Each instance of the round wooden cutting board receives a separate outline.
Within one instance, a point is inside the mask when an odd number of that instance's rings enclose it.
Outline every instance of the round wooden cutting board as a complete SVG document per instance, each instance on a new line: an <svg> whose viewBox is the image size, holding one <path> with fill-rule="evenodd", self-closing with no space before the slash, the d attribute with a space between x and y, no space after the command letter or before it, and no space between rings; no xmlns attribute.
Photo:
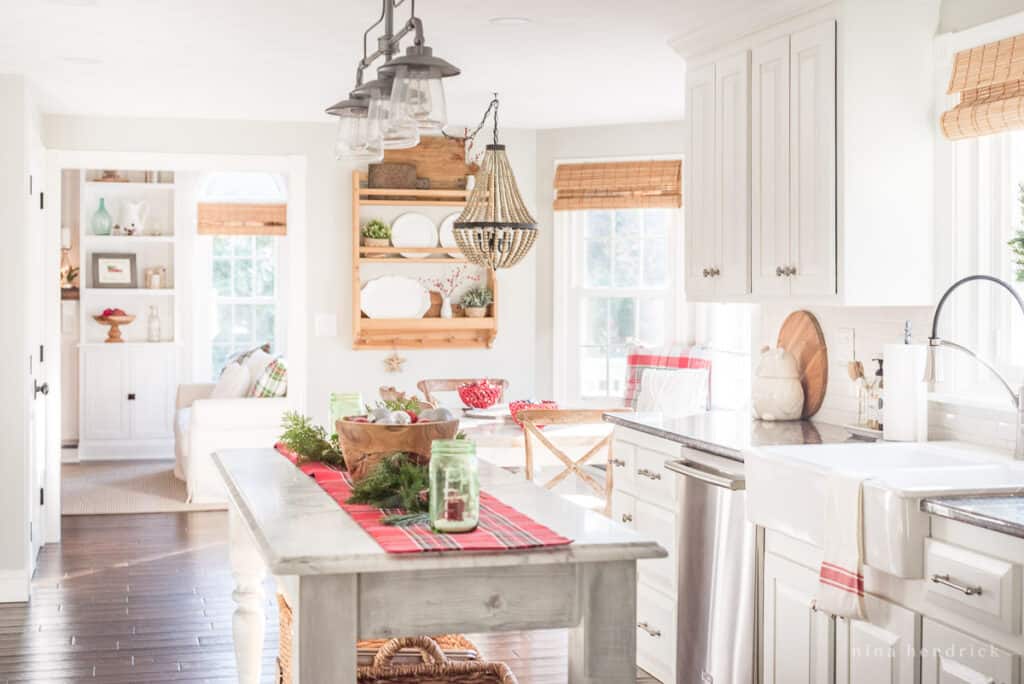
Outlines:
<svg viewBox="0 0 1024 684"><path fill-rule="evenodd" d="M828 360L826 343L819 324L814 315L807 311L795 311L786 318L779 331L777 346L792 353L800 370L800 377L804 392L804 404L801 417L805 419L814 416L820 409L825 396L828 380Z"/></svg>

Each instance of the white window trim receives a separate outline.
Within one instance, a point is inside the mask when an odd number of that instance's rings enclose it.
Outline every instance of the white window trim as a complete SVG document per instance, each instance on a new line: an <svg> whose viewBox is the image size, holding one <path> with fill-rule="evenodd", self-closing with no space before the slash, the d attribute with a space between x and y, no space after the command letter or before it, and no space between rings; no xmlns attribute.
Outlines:
<svg viewBox="0 0 1024 684"><path fill-rule="evenodd" d="M570 297L572 293L574 259L568 216L574 212L553 211L553 257L552 282L553 316L552 338L553 344L552 373L553 399L561 404L585 405L607 405L607 400L586 401L578 399L569 387L569 363L575 359L568 359ZM687 328L686 304L683 286L683 270L684 266L683 239L684 224L683 211L679 209L674 228L670 233L670 260L673 265L671 277L672 314L667 334L674 336L667 343L685 339ZM558 165L572 163L594 163L620 161L682 160L682 155L644 155L634 156L587 158L563 158L554 160L553 169L557 174Z"/></svg>

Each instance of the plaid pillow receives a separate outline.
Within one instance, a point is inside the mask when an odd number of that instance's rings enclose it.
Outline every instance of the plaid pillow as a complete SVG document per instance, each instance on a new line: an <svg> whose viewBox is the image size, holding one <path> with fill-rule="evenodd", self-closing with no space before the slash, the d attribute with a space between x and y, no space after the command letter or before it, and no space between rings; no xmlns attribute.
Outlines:
<svg viewBox="0 0 1024 684"><path fill-rule="evenodd" d="M283 359L277 358L270 363L254 384L249 394L250 397L262 398L285 397L287 392L287 368Z"/></svg>
<svg viewBox="0 0 1024 684"><path fill-rule="evenodd" d="M674 345L658 349L649 349L638 347L630 350L627 357L627 380L625 398L625 405L635 410L644 371L649 368L668 369L697 369L708 368L710 374L711 360L705 357L706 352L700 348L680 345Z"/></svg>

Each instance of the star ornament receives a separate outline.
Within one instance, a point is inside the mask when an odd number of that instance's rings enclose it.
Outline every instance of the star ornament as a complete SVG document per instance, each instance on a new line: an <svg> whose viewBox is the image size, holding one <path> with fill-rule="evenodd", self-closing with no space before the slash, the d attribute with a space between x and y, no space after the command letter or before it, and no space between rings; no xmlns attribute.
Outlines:
<svg viewBox="0 0 1024 684"><path fill-rule="evenodd" d="M401 372L406 361L406 359L398 354L396 350L388 356L383 361L386 373L397 373Z"/></svg>

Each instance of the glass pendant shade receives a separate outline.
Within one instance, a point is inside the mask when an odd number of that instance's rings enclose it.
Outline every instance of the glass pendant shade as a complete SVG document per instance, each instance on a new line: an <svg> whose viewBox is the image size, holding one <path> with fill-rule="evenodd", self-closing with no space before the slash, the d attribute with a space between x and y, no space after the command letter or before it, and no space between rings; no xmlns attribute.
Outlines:
<svg viewBox="0 0 1024 684"><path fill-rule="evenodd" d="M419 145L419 129L414 120L401 108L392 108L393 76L387 72L380 78L360 86L352 92L368 96L369 100L368 113L370 120L370 126L379 128L383 149L407 149Z"/></svg>
<svg viewBox="0 0 1024 684"><path fill-rule="evenodd" d="M453 231L456 242L470 263L493 269L515 266L531 249L536 239L537 225L522 199L503 145L493 144L487 146L476 182L463 211L454 223Z"/></svg>
<svg viewBox="0 0 1024 684"><path fill-rule="evenodd" d="M431 74L430 70L403 68L396 70L391 103L392 111L403 110L416 124L421 132L439 133L447 123L445 92L441 78Z"/></svg>
<svg viewBox="0 0 1024 684"><path fill-rule="evenodd" d="M368 98L351 97L340 102L325 110L330 114L338 116L338 126L335 141L335 156L340 161L378 162L382 160L383 153L379 127L368 115Z"/></svg>

